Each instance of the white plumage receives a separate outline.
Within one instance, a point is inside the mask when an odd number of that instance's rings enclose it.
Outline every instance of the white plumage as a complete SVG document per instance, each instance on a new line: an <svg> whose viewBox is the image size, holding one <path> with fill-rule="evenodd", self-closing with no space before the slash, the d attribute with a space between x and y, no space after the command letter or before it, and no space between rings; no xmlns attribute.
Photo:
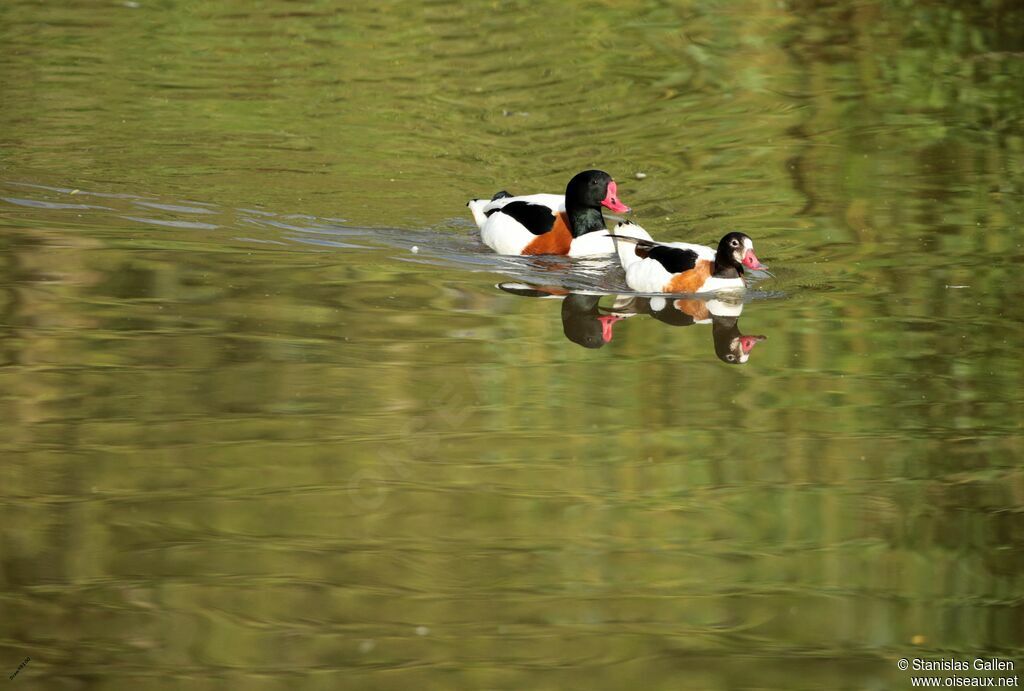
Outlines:
<svg viewBox="0 0 1024 691"><path fill-rule="evenodd" d="M513 202L525 202L545 206L551 210L553 215L566 210L564 195L541 193L538 194L525 195L487 200L479 199L468 202L477 225L482 229L488 219L486 212L502 208L506 205Z"/></svg>
<svg viewBox="0 0 1024 691"><path fill-rule="evenodd" d="M486 245L499 254L512 255L519 255L537 236L510 216L500 213L487 213L499 210L511 202L524 202L544 206L551 210L553 215L565 211L565 195L547 194L534 194L514 197L504 197L490 200L478 199L472 200L467 204L481 232L481 239Z"/></svg>
<svg viewBox="0 0 1024 691"><path fill-rule="evenodd" d="M570 248L569 257L587 257L612 255L627 243L618 243L611 234L605 232L598 231L588 233L574 239ZM629 237L636 237L640 239L651 239L643 228L631 222L622 222L616 229L616 234ZM636 247L631 242L631 247Z"/></svg>

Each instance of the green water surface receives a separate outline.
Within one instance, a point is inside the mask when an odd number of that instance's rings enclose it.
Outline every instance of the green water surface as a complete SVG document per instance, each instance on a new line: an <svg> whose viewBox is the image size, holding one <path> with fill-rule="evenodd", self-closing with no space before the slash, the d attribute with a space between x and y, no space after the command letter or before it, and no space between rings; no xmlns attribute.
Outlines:
<svg viewBox="0 0 1024 691"><path fill-rule="evenodd" d="M330 2L6 1L0 4L0 670L22 689L910 689L897 659L1000 657L1024 665L1024 281L1024 6L1011 0L849 0ZM566 300L522 298L494 287L509 281L616 292L613 268L493 257L480 243L464 202L499 190L560 192L571 173L594 166L612 172L637 221L664 240L714 241L729 229L749 233L770 270L751 290L739 321L743 332L768 336L740 366L716 358L711 325L674 326L642 314L615 323L613 339L581 347L565 324Z"/></svg>

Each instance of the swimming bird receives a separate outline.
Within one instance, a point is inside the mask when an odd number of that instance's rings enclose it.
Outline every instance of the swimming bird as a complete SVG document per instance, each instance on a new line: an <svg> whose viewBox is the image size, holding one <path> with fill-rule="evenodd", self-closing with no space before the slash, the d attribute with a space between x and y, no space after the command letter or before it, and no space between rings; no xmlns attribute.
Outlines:
<svg viewBox="0 0 1024 691"><path fill-rule="evenodd" d="M623 222L616 227L614 236L618 236L618 254L626 275L626 283L633 290L646 293L694 294L726 290L742 290L745 286L744 269L765 269L754 252L751 237L739 232L730 232L721 239L717 248L687 243L656 243L644 229L632 222Z"/></svg>
<svg viewBox="0 0 1024 691"><path fill-rule="evenodd" d="M618 199L617 183L608 173L598 170L587 170L577 174L569 181L564 195L548 194L513 196L506 191L498 192L491 200L475 199L467 203L480 230L483 242L497 253L508 255L529 255L552 254L577 257L612 254L616 249L606 230L602 207L617 213L625 213L631 210Z"/></svg>

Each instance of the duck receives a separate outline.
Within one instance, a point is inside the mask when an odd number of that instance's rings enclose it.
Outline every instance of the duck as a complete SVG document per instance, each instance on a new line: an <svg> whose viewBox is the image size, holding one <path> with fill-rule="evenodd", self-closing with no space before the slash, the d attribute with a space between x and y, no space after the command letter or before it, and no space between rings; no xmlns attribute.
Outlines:
<svg viewBox="0 0 1024 691"><path fill-rule="evenodd" d="M601 207L616 213L628 213L631 209L619 200L616 181L606 172L599 170L585 170L575 175L566 186L565 195L545 194L514 196L506 191L497 192L490 200L474 199L467 203L480 230L483 242L495 252L505 255L567 255L571 257L583 257L614 254L615 246L607 231Z"/></svg>
<svg viewBox="0 0 1024 691"><path fill-rule="evenodd" d="M763 270L767 268L759 260L754 252L752 239L742 232L731 232L722 237L716 249L706 246L682 242L656 243L644 229L632 222L623 222L617 226L612 237L617 237L619 258L626 275L626 283L633 290L644 293L696 294L729 290L743 290L745 286L744 273L746 269Z"/></svg>

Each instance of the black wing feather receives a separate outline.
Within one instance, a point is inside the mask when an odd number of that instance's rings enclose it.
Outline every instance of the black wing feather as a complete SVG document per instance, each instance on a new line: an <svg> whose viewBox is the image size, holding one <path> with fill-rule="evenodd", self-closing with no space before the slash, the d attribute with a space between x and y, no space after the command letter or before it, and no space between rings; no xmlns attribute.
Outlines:
<svg viewBox="0 0 1024 691"><path fill-rule="evenodd" d="M669 273L678 274L693 269L696 265L698 258L697 252L690 250L662 245L657 245L647 250L647 256L658 261Z"/></svg>
<svg viewBox="0 0 1024 691"><path fill-rule="evenodd" d="M633 242L636 246L635 251L636 255L642 258L651 258L657 260L669 273L681 273L694 268L698 259L697 253L693 251L659 244L648 240L610 233L609 236L613 237L620 241Z"/></svg>
<svg viewBox="0 0 1024 691"><path fill-rule="evenodd" d="M652 311L650 313L653 318L669 325L682 327L694 325L695 321L692 316L675 309L666 309L658 312Z"/></svg>
<svg viewBox="0 0 1024 691"><path fill-rule="evenodd" d="M486 211L487 217L499 212L510 216L535 235L541 235L551 230L554 225L556 217L547 206L521 201L507 203L501 208Z"/></svg>

